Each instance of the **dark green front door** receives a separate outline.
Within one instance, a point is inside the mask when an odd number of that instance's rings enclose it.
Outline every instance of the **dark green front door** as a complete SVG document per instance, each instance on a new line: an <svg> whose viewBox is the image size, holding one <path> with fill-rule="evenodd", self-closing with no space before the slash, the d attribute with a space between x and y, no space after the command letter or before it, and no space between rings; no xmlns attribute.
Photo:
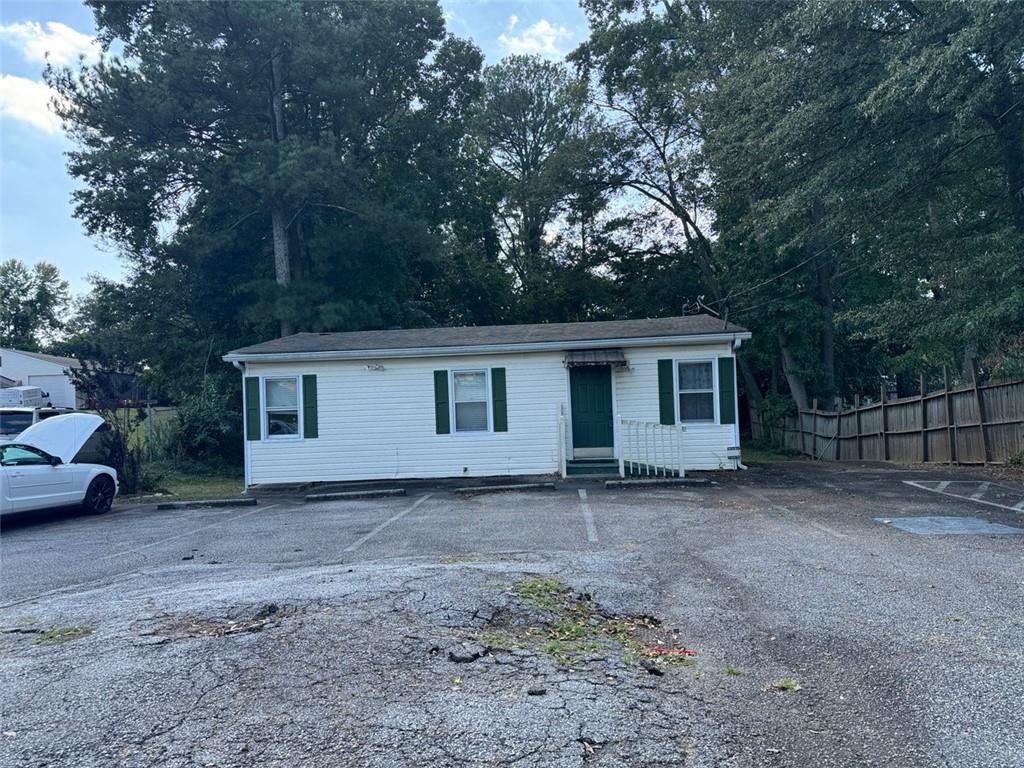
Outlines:
<svg viewBox="0 0 1024 768"><path fill-rule="evenodd" d="M613 444L611 371L609 366L589 366L570 368L570 389L573 448L575 456L611 456Z"/></svg>

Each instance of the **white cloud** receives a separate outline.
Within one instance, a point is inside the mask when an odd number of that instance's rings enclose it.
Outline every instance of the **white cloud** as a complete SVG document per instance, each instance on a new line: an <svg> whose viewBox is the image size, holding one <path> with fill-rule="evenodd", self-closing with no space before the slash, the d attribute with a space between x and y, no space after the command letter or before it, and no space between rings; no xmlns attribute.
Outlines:
<svg viewBox="0 0 1024 768"><path fill-rule="evenodd" d="M544 18L526 28L518 35L511 34L518 22L518 17L512 16L509 20L509 25L506 32L499 35L498 40L510 53L519 55L534 54L555 58L560 57L565 54L560 47L561 43L571 40L574 33L567 27L553 25Z"/></svg>
<svg viewBox="0 0 1024 768"><path fill-rule="evenodd" d="M45 83L11 75L3 74L0 78L0 116L7 117L22 121L51 134L58 134L61 130L61 121L51 109L49 103L54 93Z"/></svg>
<svg viewBox="0 0 1024 768"><path fill-rule="evenodd" d="M26 60L34 62L50 62L56 65L64 65L72 63L82 56L89 60L95 60L99 57L100 46L96 38L78 31L60 22L47 21L43 24L34 21L10 23L9 25L0 25L0 39L18 48Z"/></svg>
<svg viewBox="0 0 1024 768"><path fill-rule="evenodd" d="M508 19L508 23L507 30L510 31L514 29L517 26L519 19L517 15L510 15Z"/></svg>

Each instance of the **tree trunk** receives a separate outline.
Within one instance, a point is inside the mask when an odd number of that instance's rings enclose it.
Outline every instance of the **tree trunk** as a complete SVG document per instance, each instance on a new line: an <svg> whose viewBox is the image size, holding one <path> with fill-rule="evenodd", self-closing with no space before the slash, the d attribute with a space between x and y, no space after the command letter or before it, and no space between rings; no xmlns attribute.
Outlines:
<svg viewBox="0 0 1024 768"><path fill-rule="evenodd" d="M276 284L284 289L291 283L290 260L290 248L285 214L281 206L277 203L273 203L271 211ZM282 318L280 322L280 332L281 336L291 335L294 331L292 324L289 320Z"/></svg>
<svg viewBox="0 0 1024 768"><path fill-rule="evenodd" d="M817 296L819 307L819 360L822 370L824 387L828 395L827 408L831 408L836 398L835 361L834 300L832 281L834 270L834 260L830 254L823 229L826 209L820 200L816 200L812 208L812 224L814 232L811 243L815 255L814 262L816 277Z"/></svg>
<svg viewBox="0 0 1024 768"><path fill-rule="evenodd" d="M1002 158L1012 218L1015 228L1024 233L1024 110L1012 100L1013 92L1009 91L997 104L1000 114L985 115L984 119L994 131Z"/></svg>
<svg viewBox="0 0 1024 768"><path fill-rule="evenodd" d="M788 345L788 341L782 331L777 331L777 340L781 355L783 372L788 383L791 395L798 409L807 409L809 405L809 400L805 383L797 372L797 365L794 357Z"/></svg>
<svg viewBox="0 0 1024 768"><path fill-rule="evenodd" d="M285 288L291 284L291 254L288 232L288 222L282 201L276 195L271 204L271 215L276 283L279 287ZM271 111L273 119L272 134L274 143L279 144L284 140L286 133L282 95L281 54L280 48L275 46L271 59ZM280 322L280 335L285 336L292 334L294 329L290 321L282 318Z"/></svg>

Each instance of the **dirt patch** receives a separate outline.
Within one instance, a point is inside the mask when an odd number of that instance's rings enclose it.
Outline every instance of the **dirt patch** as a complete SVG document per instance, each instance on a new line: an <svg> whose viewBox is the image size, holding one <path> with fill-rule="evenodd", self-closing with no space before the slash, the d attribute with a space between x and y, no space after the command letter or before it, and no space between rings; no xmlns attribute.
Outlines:
<svg viewBox="0 0 1024 768"><path fill-rule="evenodd" d="M297 611L294 607L279 605L275 603L265 603L254 607L243 608L224 616L207 616L187 615L172 618L164 622L154 634L182 637L224 637L238 634L259 632L277 625Z"/></svg>

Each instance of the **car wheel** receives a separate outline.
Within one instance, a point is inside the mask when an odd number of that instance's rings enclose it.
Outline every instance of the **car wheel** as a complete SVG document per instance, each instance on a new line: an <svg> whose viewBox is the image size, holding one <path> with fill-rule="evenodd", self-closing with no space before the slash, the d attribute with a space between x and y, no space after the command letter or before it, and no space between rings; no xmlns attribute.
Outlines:
<svg viewBox="0 0 1024 768"><path fill-rule="evenodd" d="M85 511L90 514L102 514L108 512L111 508L115 492L115 483L108 475L100 475L92 480L87 490L83 504Z"/></svg>

